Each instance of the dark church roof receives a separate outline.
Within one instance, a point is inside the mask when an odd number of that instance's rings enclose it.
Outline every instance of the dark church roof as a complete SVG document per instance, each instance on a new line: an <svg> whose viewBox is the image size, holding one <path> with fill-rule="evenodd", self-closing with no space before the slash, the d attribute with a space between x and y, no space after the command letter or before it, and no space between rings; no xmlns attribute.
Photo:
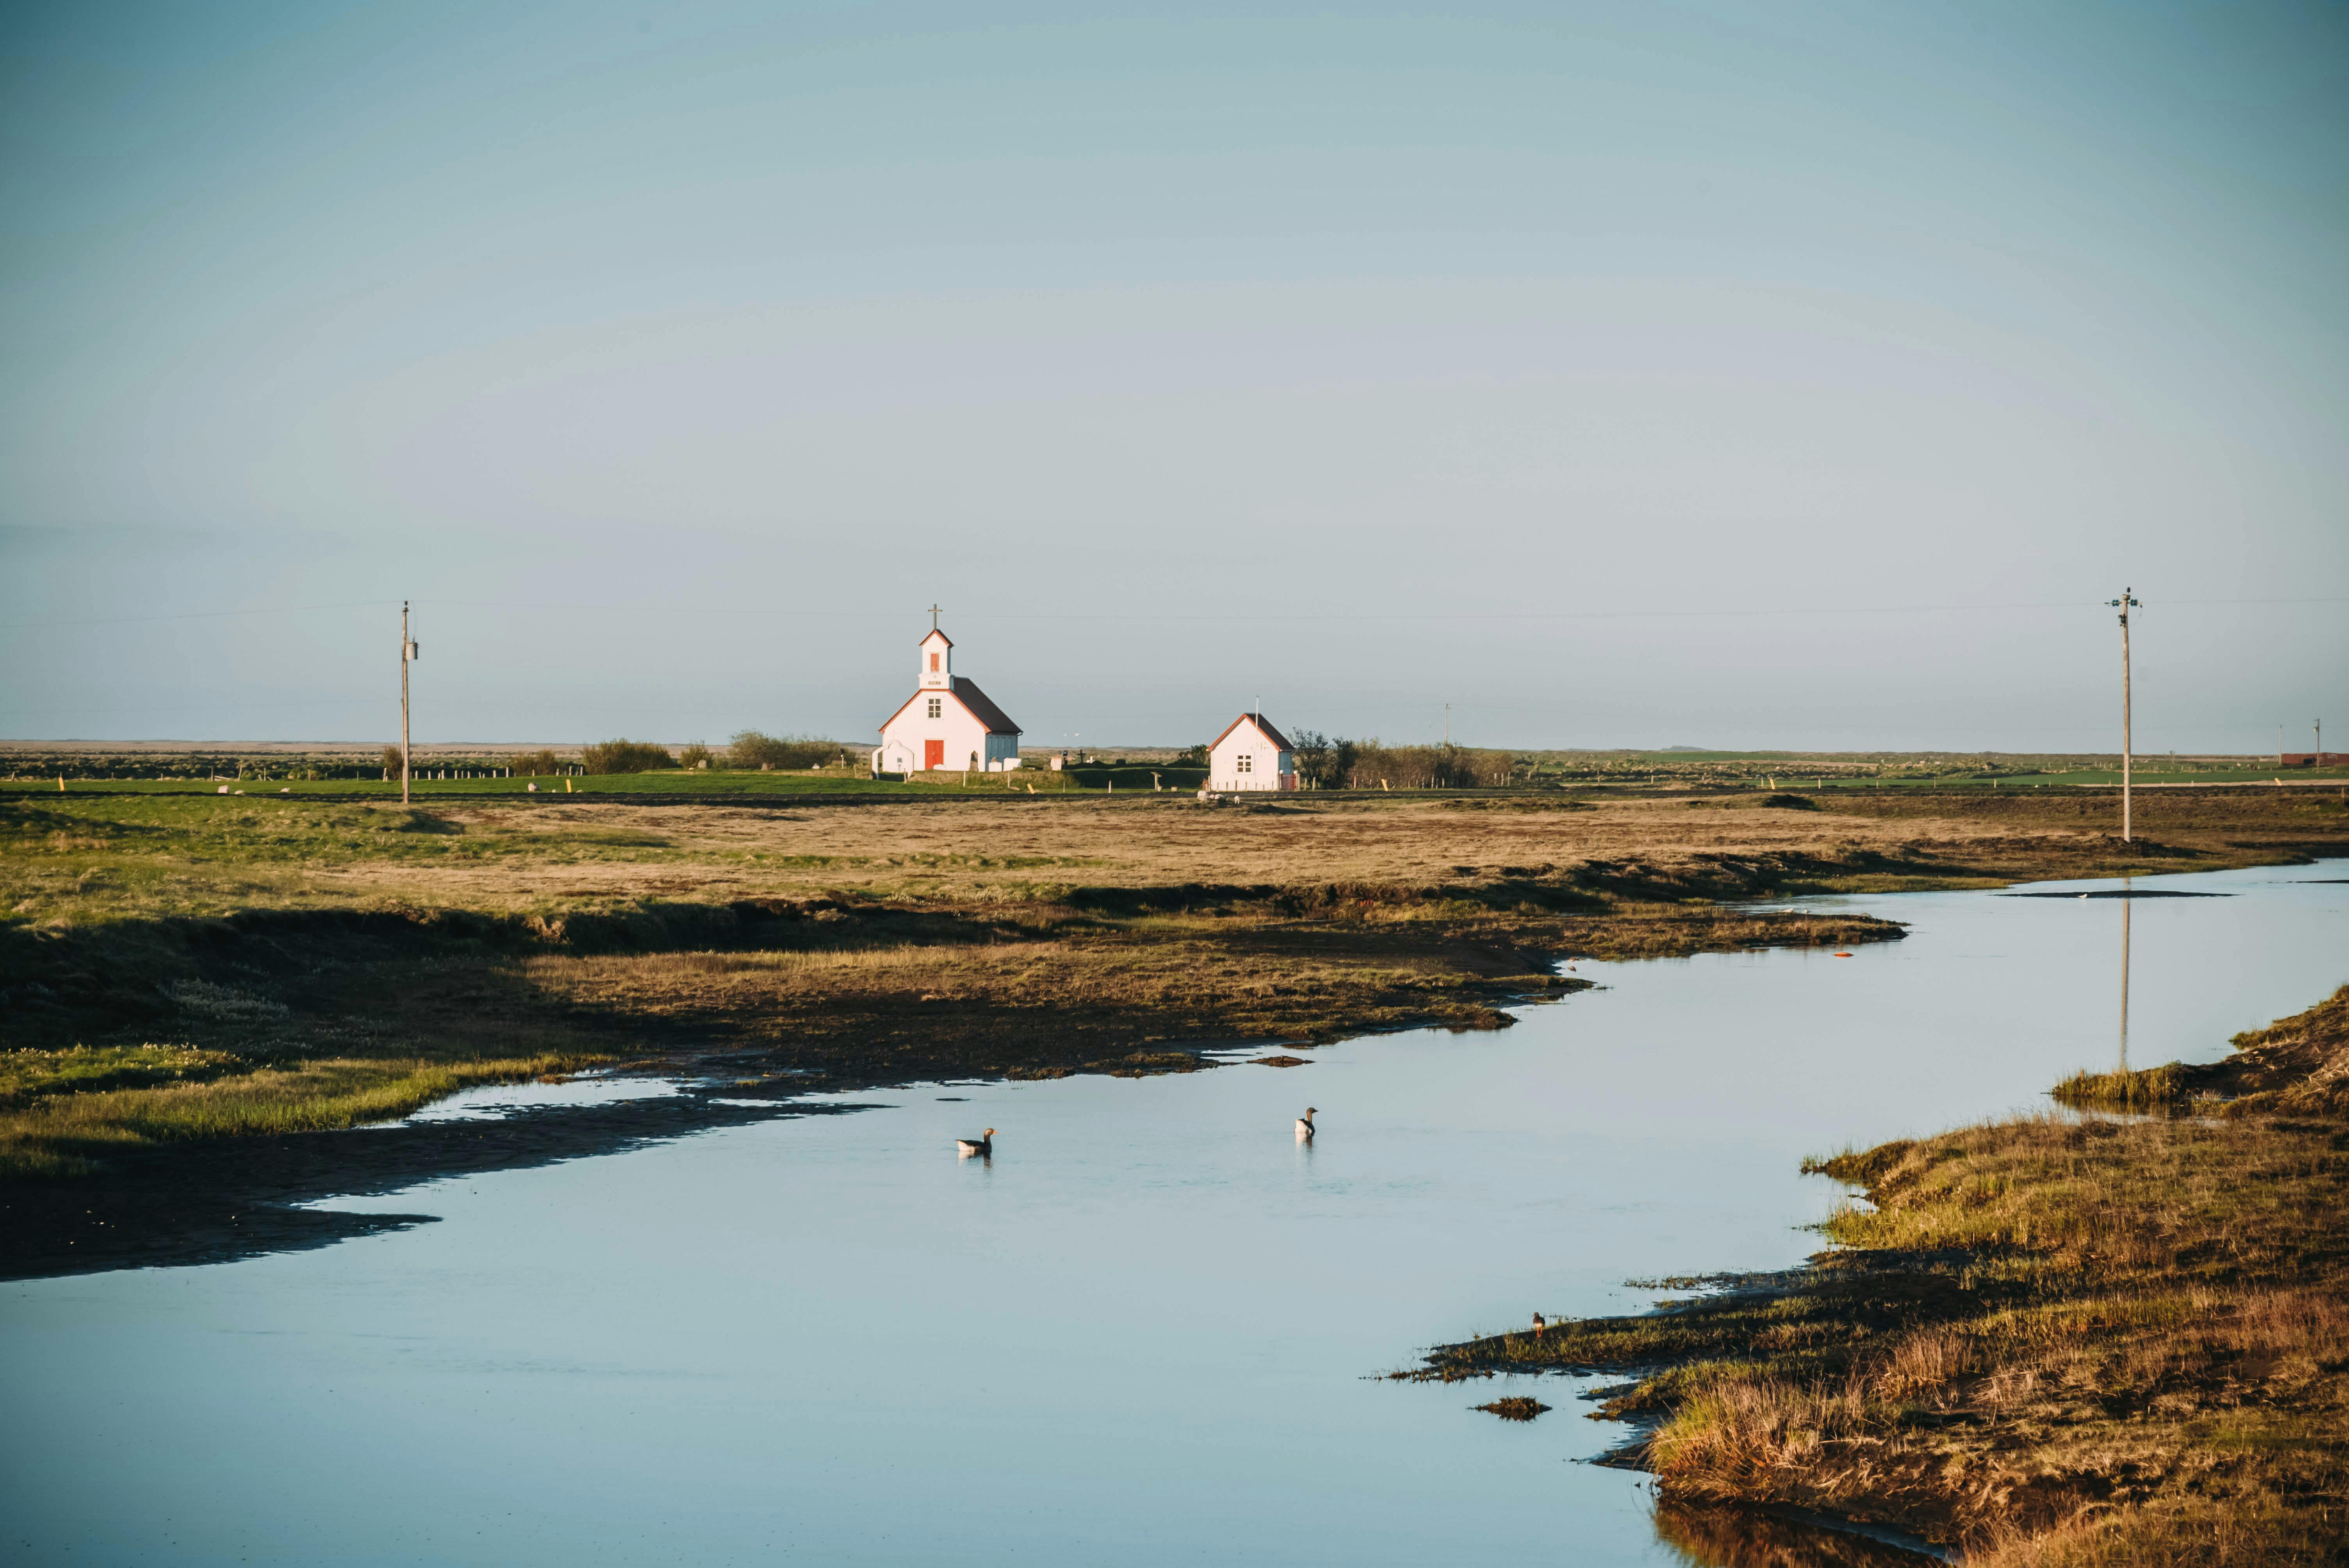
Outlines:
<svg viewBox="0 0 2349 1568"><path fill-rule="evenodd" d="M952 677L952 693L977 717L984 724L990 734L1020 734L1020 727L970 679L957 676Z"/></svg>

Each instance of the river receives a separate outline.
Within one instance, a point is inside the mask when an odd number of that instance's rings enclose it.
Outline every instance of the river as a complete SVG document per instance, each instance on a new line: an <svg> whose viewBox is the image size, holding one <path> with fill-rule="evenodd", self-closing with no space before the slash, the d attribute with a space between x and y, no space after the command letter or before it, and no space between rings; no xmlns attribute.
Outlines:
<svg viewBox="0 0 2349 1568"><path fill-rule="evenodd" d="M2349 977L2349 868L2334 863L2137 882L2230 896L2116 901L1947 893L1779 901L1779 907L1857 909L1909 923L1909 938L1838 957L1795 950L1577 967L1600 988L1527 1009L1503 1033L1398 1032L1314 1051L1307 1068L1238 1066L1179 1077L930 1086L856 1097L876 1109L763 1119L590 1160L440 1182L336 1207L435 1214L439 1222L289 1255L0 1284L0 1391L9 1414L0 1480L0 1543L41 1563L1713 1563L1659 1538L1643 1479L1586 1462L1620 1439L1564 1377L1442 1387L1377 1380L1425 1346L1551 1315L1624 1312L1652 1298L1626 1280L1798 1262L1838 1190L1795 1172L1802 1156L2039 1106L2054 1080L2120 1054L2124 914L2131 950L2127 1054L2137 1065L2218 1057L2229 1034L2308 1006ZM1556 1408L1521 1426L1469 1408L1521 1391ZM957 1160L951 1139L998 1128L992 1161ZM1321 1136L1297 1143L1291 1119L1318 1106ZM511 1091L471 1097L457 1112L494 1115Z"/></svg>

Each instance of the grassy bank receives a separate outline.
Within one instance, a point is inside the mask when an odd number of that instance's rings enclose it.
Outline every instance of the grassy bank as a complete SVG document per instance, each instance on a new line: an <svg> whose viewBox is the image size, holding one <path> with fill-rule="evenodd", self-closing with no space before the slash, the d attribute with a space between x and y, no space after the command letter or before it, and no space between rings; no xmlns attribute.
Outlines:
<svg viewBox="0 0 2349 1568"><path fill-rule="evenodd" d="M1628 1368L1644 1374L1606 1413L1644 1423L1635 1455L1671 1500L1785 1504L1899 1525L1969 1549L1971 1562L2040 1565L2339 1562L2349 1525L2349 1131L2336 1115L2267 1115L2290 1096L2220 1116L2083 1120L2058 1114L2019 1118L1834 1157L1813 1168L1866 1192L1824 1227L1837 1247L1789 1275L1716 1281L1714 1292L1655 1315L1582 1321L1439 1349L1418 1376L1444 1378L1558 1368ZM2238 1081L2326 1073L2349 1052L2349 987L2317 1007L2244 1039Z"/></svg>

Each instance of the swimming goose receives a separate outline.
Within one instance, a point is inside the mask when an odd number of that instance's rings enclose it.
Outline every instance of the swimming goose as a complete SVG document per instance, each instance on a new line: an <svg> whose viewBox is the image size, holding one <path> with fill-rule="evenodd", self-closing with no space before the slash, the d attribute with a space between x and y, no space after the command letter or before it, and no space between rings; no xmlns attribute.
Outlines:
<svg viewBox="0 0 2349 1568"><path fill-rule="evenodd" d="M980 1140L957 1139L958 1156L963 1157L978 1156L991 1157L991 1143L996 1130L988 1128Z"/></svg>
<svg viewBox="0 0 2349 1568"><path fill-rule="evenodd" d="M1297 1135L1307 1140L1313 1138L1315 1131L1312 1119L1317 1113L1315 1108L1309 1108L1303 1117L1297 1119L1295 1125Z"/></svg>

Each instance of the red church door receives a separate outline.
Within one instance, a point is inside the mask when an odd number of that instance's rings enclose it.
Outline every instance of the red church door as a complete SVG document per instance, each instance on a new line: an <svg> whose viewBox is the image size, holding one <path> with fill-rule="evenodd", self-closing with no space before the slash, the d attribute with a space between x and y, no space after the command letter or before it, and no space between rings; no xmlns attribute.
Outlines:
<svg viewBox="0 0 2349 1568"><path fill-rule="evenodd" d="M924 769L942 769L944 764L944 744L943 739L925 739L924 746Z"/></svg>

